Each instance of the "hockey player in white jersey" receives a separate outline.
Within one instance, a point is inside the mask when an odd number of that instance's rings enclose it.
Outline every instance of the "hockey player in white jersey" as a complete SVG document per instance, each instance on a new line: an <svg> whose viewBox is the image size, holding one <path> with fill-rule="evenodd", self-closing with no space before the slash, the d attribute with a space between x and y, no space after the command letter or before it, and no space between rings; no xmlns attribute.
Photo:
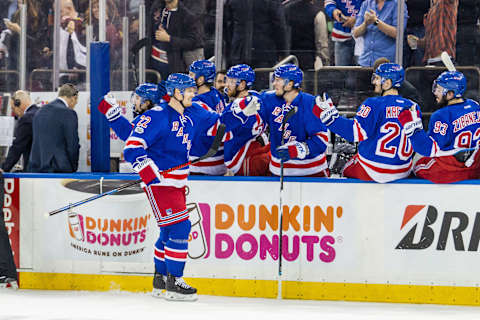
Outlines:
<svg viewBox="0 0 480 320"><path fill-rule="evenodd" d="M398 90L404 79L404 69L397 64L386 63L379 66L372 77L372 82L375 86L375 92L381 94L381 96L367 99L362 103L353 119L348 119L340 116L330 98L325 93L323 98L317 97L313 113L333 132L352 142L359 142L358 152L343 168L343 176L384 183L408 177L412 168L412 146L401 127L398 116L402 108L419 108L415 103L398 95Z"/></svg>

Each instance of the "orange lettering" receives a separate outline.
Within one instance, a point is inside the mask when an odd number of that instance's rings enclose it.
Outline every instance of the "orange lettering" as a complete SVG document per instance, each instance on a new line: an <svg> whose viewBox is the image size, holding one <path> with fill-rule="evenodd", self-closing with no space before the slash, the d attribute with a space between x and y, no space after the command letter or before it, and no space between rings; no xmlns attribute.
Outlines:
<svg viewBox="0 0 480 320"><path fill-rule="evenodd" d="M233 225L234 219L234 212L232 208L228 205L224 204L217 204L215 208L215 225L217 229L228 229ZM226 220L223 219L224 215L225 212L226 216Z"/></svg>
<svg viewBox="0 0 480 320"><path fill-rule="evenodd" d="M317 232L321 231L322 224L328 232L332 232L333 231L334 221L334 210L332 206L327 207L327 213L324 212L321 207L315 205L314 210L314 230Z"/></svg>
<svg viewBox="0 0 480 320"><path fill-rule="evenodd" d="M96 226L96 222L95 221L93 218L87 216L86 219L86 228L89 229L93 230Z"/></svg>
<svg viewBox="0 0 480 320"><path fill-rule="evenodd" d="M255 206L250 204L249 208L248 221L245 221L245 208L243 205L239 205L238 208L238 221L239 227L243 230L247 231L252 229L255 224Z"/></svg>
<svg viewBox="0 0 480 320"><path fill-rule="evenodd" d="M310 223L311 217L310 207L309 206L305 206L303 212L304 210L303 221L303 230L306 231L310 231L310 227L311 227Z"/></svg>
<svg viewBox="0 0 480 320"><path fill-rule="evenodd" d="M299 231L300 230L300 226L297 220L297 215L299 214L300 210L299 206L294 206L290 211L288 206L284 205L283 208L283 221L282 226L284 231L288 231L289 227L290 224L295 231Z"/></svg>
<svg viewBox="0 0 480 320"><path fill-rule="evenodd" d="M272 230L277 230L279 221L278 220L278 206L272 206L272 208L271 213L264 205L260 205L259 210L259 227L262 231L266 229L266 226L267 222Z"/></svg>
<svg viewBox="0 0 480 320"><path fill-rule="evenodd" d="M120 232L121 230L121 219L113 220L112 218L110 221L110 232L114 232L115 231Z"/></svg>

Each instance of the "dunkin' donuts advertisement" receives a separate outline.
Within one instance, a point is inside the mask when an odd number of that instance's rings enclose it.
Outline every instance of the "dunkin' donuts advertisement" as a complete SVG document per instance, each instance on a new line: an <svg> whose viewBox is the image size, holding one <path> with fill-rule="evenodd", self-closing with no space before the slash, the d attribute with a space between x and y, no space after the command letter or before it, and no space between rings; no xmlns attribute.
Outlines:
<svg viewBox="0 0 480 320"><path fill-rule="evenodd" d="M153 269L153 248L160 232L147 199L139 185L45 218L48 212L118 187L130 180L22 179L22 184L33 191L34 206L33 245L31 252L23 253L32 256L34 270L40 272L76 272L83 273L116 272L151 273ZM279 257L279 219L278 196L275 192L265 193L264 183L248 182L190 181L187 190L187 206L192 226L189 238L189 261L185 271L188 276L199 277L217 276L274 279ZM323 269L345 258L341 253L346 243L345 215L349 208L333 203L302 203L298 198L300 184L293 184L285 194L283 210L282 251L283 263L287 266L285 274L295 277L300 270L307 268L314 270L321 265ZM22 230L26 235L30 230Z"/></svg>

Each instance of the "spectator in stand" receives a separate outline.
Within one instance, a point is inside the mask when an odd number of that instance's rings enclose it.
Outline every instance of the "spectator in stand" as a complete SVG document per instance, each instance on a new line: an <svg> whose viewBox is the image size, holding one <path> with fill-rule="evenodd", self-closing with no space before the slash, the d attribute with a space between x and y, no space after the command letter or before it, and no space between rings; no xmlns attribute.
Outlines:
<svg viewBox="0 0 480 320"><path fill-rule="evenodd" d="M480 55L478 54L480 50L480 27L478 23L480 18L480 1L476 0L464 0L459 1L457 21L456 60L459 66L480 66Z"/></svg>
<svg viewBox="0 0 480 320"><path fill-rule="evenodd" d="M445 50L454 61L456 55L455 48L456 43L457 23L458 0L432 0L430 9L424 18L425 33L425 37L421 38L414 35L409 34L407 39L409 45L412 49L417 47L424 48L425 52L423 60L426 64L443 66L441 59L441 53Z"/></svg>
<svg viewBox="0 0 480 320"><path fill-rule="evenodd" d="M363 37L364 43L363 51L359 58L358 64L361 66L371 67L377 58L385 57L393 62L395 59L397 24L397 0L365 0L362 4L357 17L353 34L355 38ZM407 26L408 14L407 9L405 6L404 15L404 26Z"/></svg>
<svg viewBox="0 0 480 320"><path fill-rule="evenodd" d="M75 8L72 0L61 0L61 26L59 34L60 49L59 50L59 65L61 70L85 70L87 57L86 56L87 50L85 44L85 34L83 22ZM71 82L76 84L83 83L85 78L85 74L78 72L74 73L68 74L61 74L60 79L60 83L69 83Z"/></svg>
<svg viewBox="0 0 480 320"><path fill-rule="evenodd" d="M289 41L290 53L296 56L299 60L299 67L304 70L313 69L316 58L321 60L321 66L330 64L330 60L328 46L328 34L325 14L314 5L313 0L290 0L285 2L284 1L286 20L287 25L290 29L288 33L290 37Z"/></svg>
<svg viewBox="0 0 480 320"><path fill-rule="evenodd" d="M411 34L419 38L423 38L425 34L425 30L423 22L424 15L428 12L430 5L430 0L418 0L414 1L407 1L406 3L408 10L409 14L409 18L406 29L405 34ZM419 66L423 65L424 50L420 48L413 49L406 45L404 47L404 67L413 66Z"/></svg>
<svg viewBox="0 0 480 320"><path fill-rule="evenodd" d="M198 48L199 44L203 45L198 26L199 21L195 19L194 14L186 8L184 4L178 0L165 0L152 3L151 16L147 21L147 50L150 54L149 67L156 70L162 75L162 79L166 79L170 73L186 72L187 68L183 56L184 52Z"/></svg>
<svg viewBox="0 0 480 320"><path fill-rule="evenodd" d="M48 26L46 13L42 12L41 2L34 0L26 0L25 2L27 6L27 26L26 61L27 73L37 67L44 66L46 62L42 49L48 44L48 37L45 36L48 34ZM20 47L21 19L21 13L19 8L11 17L11 20L4 20L4 23L10 32L10 39L8 49L8 69L13 70L18 70L18 62Z"/></svg>
<svg viewBox="0 0 480 320"><path fill-rule="evenodd" d="M206 9L205 21L204 25L205 31L205 57L208 59L215 55L214 50L215 45L216 15L216 0L207 0Z"/></svg>
<svg viewBox="0 0 480 320"><path fill-rule="evenodd" d="M199 21L196 24L199 40L198 45L192 50L184 50L183 55L184 61L186 66L190 66L194 61L201 60L205 59L204 49L205 37L205 23L206 13L207 7L206 0L180 0L184 3L185 7L189 9L195 17L195 21Z"/></svg>
<svg viewBox="0 0 480 320"><path fill-rule="evenodd" d="M65 84L60 87L58 94L58 98L52 102L41 107L37 112L33 120L33 137L32 150L30 155L29 168L29 172L62 172L67 173L76 172L78 168L79 151L78 120L77 113L73 110L78 100L78 90L73 84Z"/></svg>
<svg viewBox="0 0 480 320"><path fill-rule="evenodd" d="M23 169L27 171L33 137L32 136L32 124L34 116L38 110L38 106L32 103L28 92L19 90L20 91L15 92L10 101L12 109L19 119L14 130L14 140L12 146L9 148L7 157L0 168L6 172L11 171L22 155L23 157Z"/></svg>
<svg viewBox="0 0 480 320"><path fill-rule="evenodd" d="M225 38L227 51L227 65L247 64L253 68L264 67L272 67L283 57L287 55L286 26L284 9L279 0L227 0L224 9Z"/></svg>
<svg viewBox="0 0 480 320"><path fill-rule="evenodd" d="M348 1L342 0L325 0L325 12L330 18L334 20L334 24L332 32L332 40L334 43L335 66L345 66L354 65L354 53L355 41L352 37L352 28L354 27L356 20L356 16L359 11L361 5L364 0L352 0Z"/></svg>
<svg viewBox="0 0 480 320"><path fill-rule="evenodd" d="M11 20L13 15L17 10L17 6L18 0L5 0L0 3L0 19L6 18L10 20Z"/></svg>
<svg viewBox="0 0 480 320"><path fill-rule="evenodd" d="M119 31L118 27L119 19L120 21L118 10L114 0L106 0L106 39L110 44L111 67L118 67L121 61L121 50L122 36ZM98 41L99 21L99 0L91 0L91 14L89 8L85 13L85 24L88 25L93 24L93 41Z"/></svg>

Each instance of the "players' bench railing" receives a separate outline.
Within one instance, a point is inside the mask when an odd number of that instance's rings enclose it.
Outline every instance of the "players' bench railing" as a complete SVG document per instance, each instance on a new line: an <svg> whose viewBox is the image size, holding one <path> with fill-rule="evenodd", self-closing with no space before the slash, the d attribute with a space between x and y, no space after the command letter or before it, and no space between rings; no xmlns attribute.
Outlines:
<svg viewBox="0 0 480 320"><path fill-rule="evenodd" d="M319 78L322 72L323 73L337 71L342 73L361 72L368 72L372 73L373 72L373 68L369 67L353 66L324 66L319 68L319 69L314 71L313 91L312 95L318 95L324 93L319 91L323 91L319 89Z"/></svg>
<svg viewBox="0 0 480 320"><path fill-rule="evenodd" d="M114 81L117 77L121 80L123 70L119 69L111 71L111 84L112 90L119 91L121 90L121 84L119 88L116 88L116 82ZM148 75L146 79L150 79L150 76L155 77L156 79L156 83L159 83L162 79L161 74L157 71L153 69L145 69L145 74ZM138 71L134 69L130 69L129 68L128 73L129 74L128 79L135 79L135 73Z"/></svg>
<svg viewBox="0 0 480 320"><path fill-rule="evenodd" d="M257 75L258 74L268 73L268 79L271 79L271 76L275 69L282 65L286 64L290 62L298 66L299 62L298 58L294 55L289 55L283 59L271 68L255 68L254 71ZM273 89L273 87L271 81L267 81L269 82L269 90Z"/></svg>

